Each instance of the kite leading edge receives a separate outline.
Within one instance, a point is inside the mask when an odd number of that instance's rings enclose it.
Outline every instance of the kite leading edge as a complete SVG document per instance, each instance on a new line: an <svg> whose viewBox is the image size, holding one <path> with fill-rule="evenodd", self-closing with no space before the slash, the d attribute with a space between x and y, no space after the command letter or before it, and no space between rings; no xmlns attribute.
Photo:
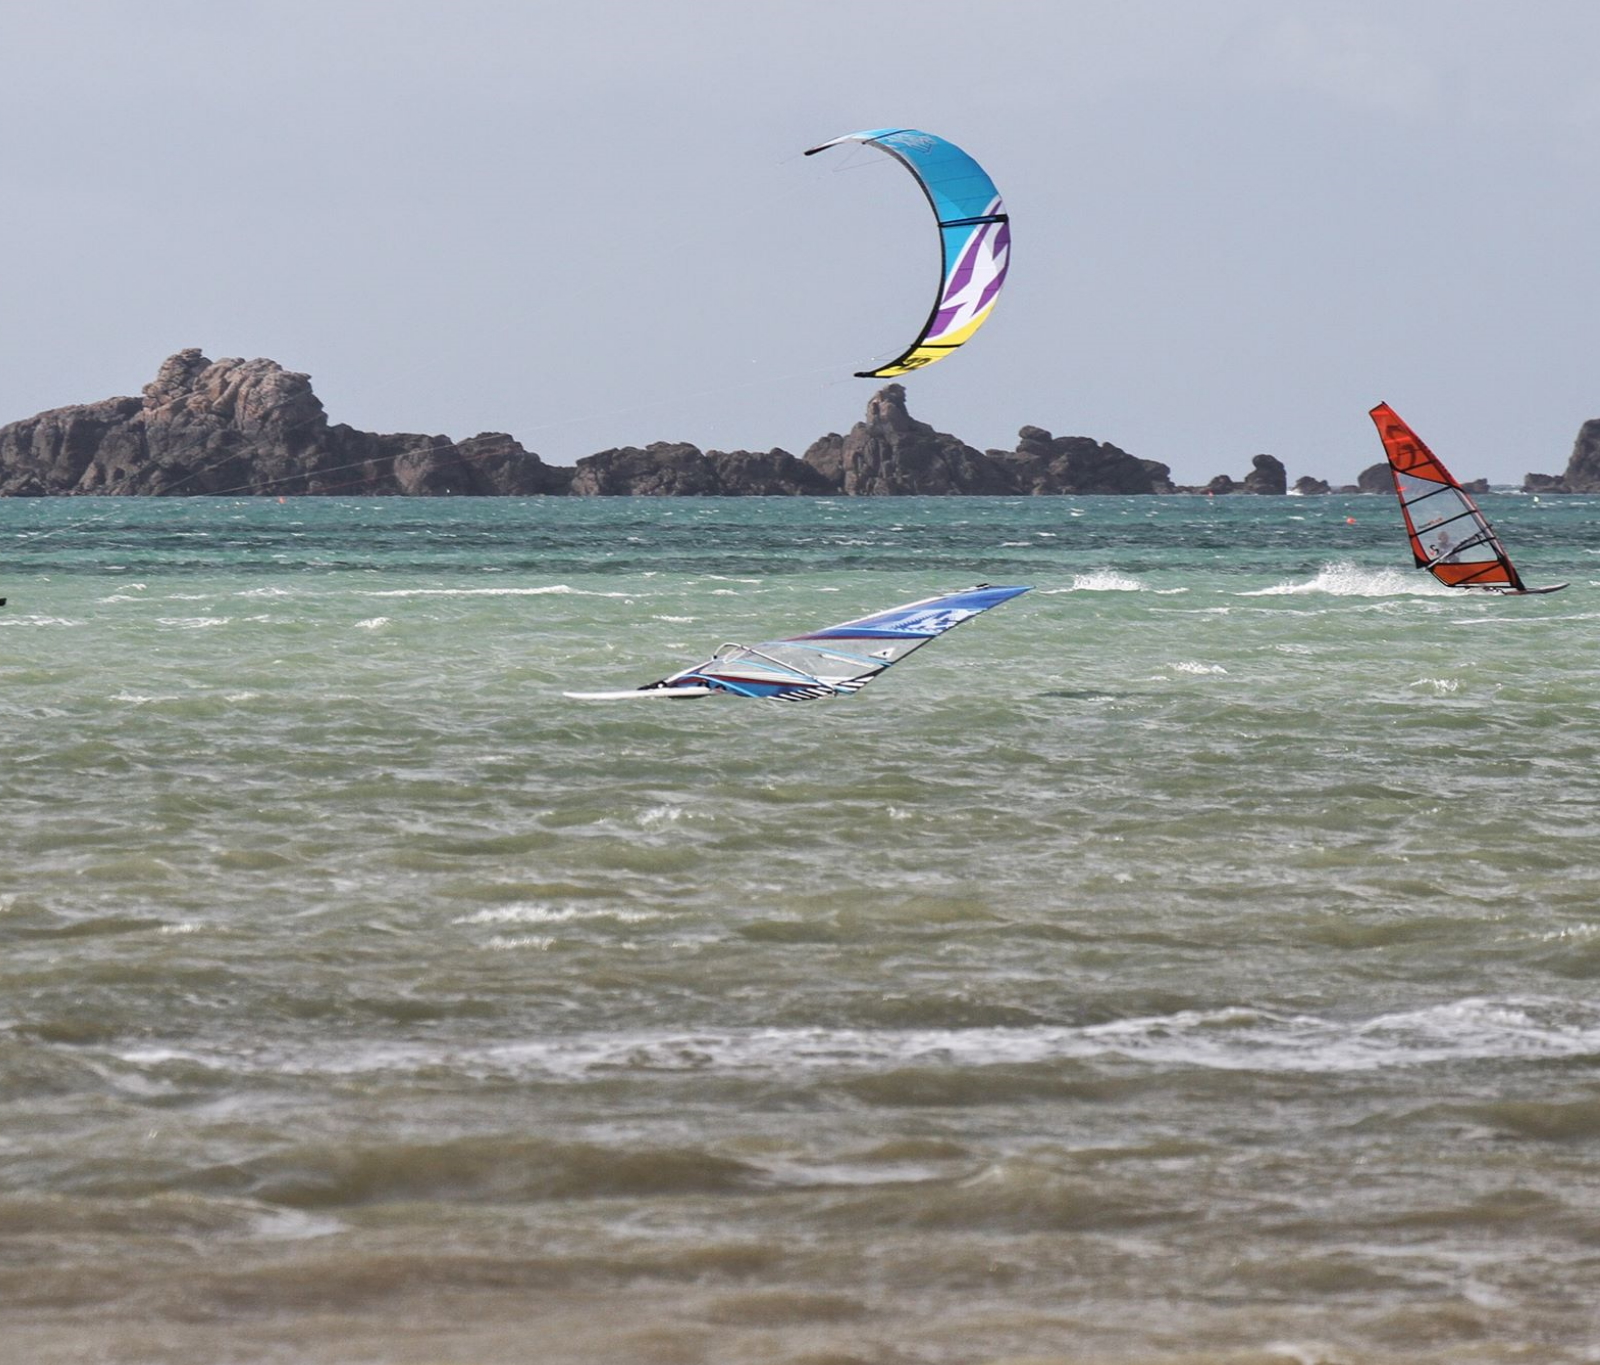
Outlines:
<svg viewBox="0 0 1600 1365"><path fill-rule="evenodd" d="M953 143L916 129L878 129L848 134L807 150L807 157L846 142L858 142L878 148L898 159L915 177L931 204L939 226L942 258L940 295L916 339L895 360L856 375L867 378L888 378L907 374L940 360L970 339L988 318L1005 279L1010 251L1009 219L995 184L977 162Z"/></svg>

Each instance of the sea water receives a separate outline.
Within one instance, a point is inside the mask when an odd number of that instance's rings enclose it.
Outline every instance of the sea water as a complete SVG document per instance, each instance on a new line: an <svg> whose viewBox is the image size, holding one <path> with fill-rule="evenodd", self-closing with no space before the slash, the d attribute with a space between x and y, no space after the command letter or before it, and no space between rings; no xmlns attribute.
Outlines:
<svg viewBox="0 0 1600 1365"><path fill-rule="evenodd" d="M1565 593L1521 599L1450 592L1413 569L1388 498L31 500L0 507L0 1359L39 1365L290 1365L1135 1363L1596 1362L1600 1349L1600 503L1491 494L1483 501L1530 582L1572 581ZM849 700L581 704L560 692L645 684L729 642L787 635L981 580L1036 589L935 642Z"/></svg>

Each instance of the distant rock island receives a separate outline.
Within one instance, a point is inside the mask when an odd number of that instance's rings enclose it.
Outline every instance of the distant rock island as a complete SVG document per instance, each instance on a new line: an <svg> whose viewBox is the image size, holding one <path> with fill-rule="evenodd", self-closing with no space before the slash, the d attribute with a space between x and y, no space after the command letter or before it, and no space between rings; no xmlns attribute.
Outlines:
<svg viewBox="0 0 1600 1365"><path fill-rule="evenodd" d="M910 416L903 386L890 383L870 397L864 419L847 434L825 434L799 457L781 449L725 452L666 442L605 450L579 460L575 468L548 465L506 433L485 433L460 441L436 435L370 433L330 422L307 377L266 359L212 361L194 348L169 357L140 397L118 397L51 410L0 428L0 496L102 495L587 496L788 496L1154 494L1182 493L1283 495L1289 491L1284 465L1273 455L1258 454L1241 482L1223 474L1196 488L1173 485L1168 465L1136 457L1111 444L1023 425L1015 449L981 451ZM1529 474L1523 487L1540 492L1600 491L1599 420L1585 423L1565 476ZM1390 490L1388 466L1379 463L1362 472L1358 485L1335 490L1322 480L1302 476L1293 486L1296 494Z"/></svg>

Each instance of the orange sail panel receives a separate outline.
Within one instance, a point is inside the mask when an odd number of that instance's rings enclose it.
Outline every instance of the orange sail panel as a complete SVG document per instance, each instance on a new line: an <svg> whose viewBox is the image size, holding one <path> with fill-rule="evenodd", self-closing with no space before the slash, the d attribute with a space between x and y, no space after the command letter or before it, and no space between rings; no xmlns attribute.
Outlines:
<svg viewBox="0 0 1600 1365"><path fill-rule="evenodd" d="M1427 569L1445 585L1525 592L1524 585L1489 522L1449 471L1387 403L1370 410L1386 452L1417 567Z"/></svg>

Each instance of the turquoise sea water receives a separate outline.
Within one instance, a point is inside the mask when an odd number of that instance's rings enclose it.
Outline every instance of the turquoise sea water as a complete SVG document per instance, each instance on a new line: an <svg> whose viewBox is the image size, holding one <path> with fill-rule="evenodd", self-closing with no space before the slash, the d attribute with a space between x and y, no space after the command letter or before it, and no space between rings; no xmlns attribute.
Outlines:
<svg viewBox="0 0 1600 1365"><path fill-rule="evenodd" d="M1388 499L0 500L0 1113L0 1356L31 1362L846 1364L1600 1362L1600 502L1490 495L1483 502L1532 582L1572 581L1567 592L1517 600L1450 593L1411 569ZM837 703L582 704L559 693L649 682L723 642L791 633L979 580L1036 585Z"/></svg>

